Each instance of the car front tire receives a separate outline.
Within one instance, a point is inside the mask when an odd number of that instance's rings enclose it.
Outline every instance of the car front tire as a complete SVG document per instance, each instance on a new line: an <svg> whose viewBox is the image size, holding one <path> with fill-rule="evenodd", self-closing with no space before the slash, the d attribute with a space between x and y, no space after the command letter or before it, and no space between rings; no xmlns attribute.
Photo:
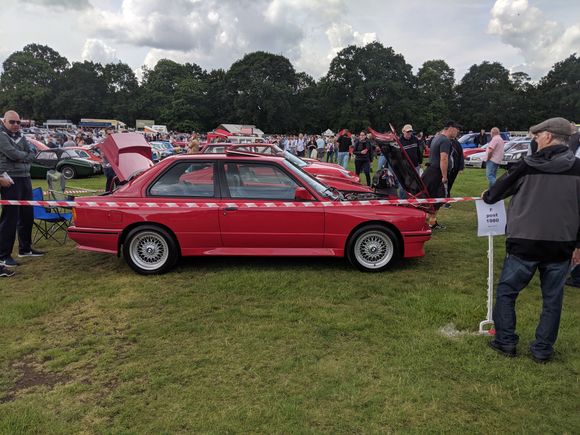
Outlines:
<svg viewBox="0 0 580 435"><path fill-rule="evenodd" d="M398 257L398 241L393 231L380 225L367 225L357 230L350 238L347 249L347 257L350 262L360 270L368 272L377 272L382 271L389 267Z"/></svg>
<svg viewBox="0 0 580 435"><path fill-rule="evenodd" d="M174 266L179 256L178 246L174 239L165 229L149 225L135 228L129 232L123 245L123 256L130 267L136 272L143 275L161 274L166 272Z"/></svg>

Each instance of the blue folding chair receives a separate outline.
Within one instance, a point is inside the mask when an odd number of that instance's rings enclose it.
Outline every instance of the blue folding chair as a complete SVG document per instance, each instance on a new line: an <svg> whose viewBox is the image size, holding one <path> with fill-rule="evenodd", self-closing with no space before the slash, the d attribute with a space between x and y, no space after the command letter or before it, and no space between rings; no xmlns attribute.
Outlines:
<svg viewBox="0 0 580 435"><path fill-rule="evenodd" d="M33 244L42 239L53 240L61 245L65 243L67 238L67 229L71 222L72 218L72 213L68 212L63 212L61 208L57 207L53 207L33 206L34 218L34 225ZM43 191L41 187L33 189L33 200L40 201L44 199ZM59 238L58 234L62 229L64 236Z"/></svg>

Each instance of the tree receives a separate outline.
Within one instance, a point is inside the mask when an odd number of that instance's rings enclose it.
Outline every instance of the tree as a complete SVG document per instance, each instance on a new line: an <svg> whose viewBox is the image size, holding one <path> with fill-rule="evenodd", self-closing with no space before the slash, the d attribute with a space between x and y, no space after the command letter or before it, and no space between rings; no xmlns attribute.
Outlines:
<svg viewBox="0 0 580 435"><path fill-rule="evenodd" d="M102 79L106 86L106 94L104 98L103 107L104 111L108 113L107 117L121 120L133 126L137 113L135 111L135 101L139 87L139 83L133 70L126 64L120 62L107 64L102 67Z"/></svg>
<svg viewBox="0 0 580 435"><path fill-rule="evenodd" d="M457 118L467 129L476 130L483 128L488 129L496 125L501 129L508 127L513 128L515 124L515 119L512 111L517 110L514 89L507 69L497 62L491 63L486 61L479 65L473 65L465 75L456 89L458 97L458 107Z"/></svg>
<svg viewBox="0 0 580 435"><path fill-rule="evenodd" d="M340 51L332 61L327 75L321 82L326 102L331 111L331 120L335 129L348 126L352 129L361 129L371 125L381 129L386 129L389 123L400 124L412 119L415 79L410 65L406 63L403 56L377 42L373 42L363 47L350 46Z"/></svg>
<svg viewBox="0 0 580 435"><path fill-rule="evenodd" d="M104 79L103 68L100 64L87 61L82 62L74 62L71 68L67 69L63 74L61 90L55 102L60 111L56 113L62 117L77 122L82 118L89 117L93 117L97 118L109 116L109 109L105 104L104 96L107 94L107 84Z"/></svg>
<svg viewBox="0 0 580 435"><path fill-rule="evenodd" d="M555 64L545 77L541 79L538 88L538 104L540 108L539 117L533 121L540 121L544 119L557 116L561 116L575 122L580 122L580 58L576 54L572 54L566 59Z"/></svg>
<svg viewBox="0 0 580 435"><path fill-rule="evenodd" d="M4 70L0 79L0 93L2 97L2 112L7 109L16 109L23 118L45 119L53 113L53 101L59 90L61 75L70 67L67 60L50 47L36 44L29 44L21 51L14 52L3 63Z"/></svg>
<svg viewBox="0 0 580 435"><path fill-rule="evenodd" d="M296 123L294 111L294 94L297 84L297 79L295 71L289 60L282 56L264 52L255 52L246 55L240 60L234 63L226 75L226 85L233 109L233 118L231 122L255 124L265 131L289 131Z"/></svg>
<svg viewBox="0 0 580 435"><path fill-rule="evenodd" d="M442 128L445 121L450 118L452 113L455 112L456 97L454 89L455 82L454 75L454 70L448 66L446 62L442 60L431 60L425 62L419 70L417 76L417 94L418 98L417 113L417 121L414 121L416 130L422 130L429 133L434 133Z"/></svg>

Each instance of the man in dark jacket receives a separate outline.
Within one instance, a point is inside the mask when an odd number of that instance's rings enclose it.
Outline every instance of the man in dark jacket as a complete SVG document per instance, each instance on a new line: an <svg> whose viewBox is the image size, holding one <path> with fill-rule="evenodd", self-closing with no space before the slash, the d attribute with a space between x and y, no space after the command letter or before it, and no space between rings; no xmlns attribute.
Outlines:
<svg viewBox="0 0 580 435"><path fill-rule="evenodd" d="M516 322L515 303L520 291L527 286L537 269L539 269L543 304L541 316L531 348L532 358L537 362L547 362L552 358L554 344L557 338L562 306L564 285L572 256L576 262L580 257L580 160L576 159L566 144L571 133L569 122L562 118L551 118L531 128L530 132L535 135L538 145L538 152L525 158L481 195L484 201L491 204L513 195L508 210L506 248L507 254L497 289L494 316L496 335L489 345L504 356L515 356L518 337L515 332Z"/></svg>
<svg viewBox="0 0 580 435"><path fill-rule="evenodd" d="M422 162L422 154L419 145L419 141L413 133L413 128L410 124L406 124L402 130L402 134L399 138L416 171L419 173L420 166Z"/></svg>
<svg viewBox="0 0 580 435"><path fill-rule="evenodd" d="M4 116L4 121L0 129L0 173L6 172L13 182L10 186L0 188L1 198L7 200L32 200L32 188L30 174L30 162L34 159L36 152L34 146L27 141L20 131L20 116L14 111L8 111ZM17 231L19 240L19 257L42 256L42 252L32 249L33 208L29 206L3 206L0 218L0 265L11 267L19 265L12 257L12 253Z"/></svg>
<svg viewBox="0 0 580 435"><path fill-rule="evenodd" d="M489 138L485 131L485 129L481 129L480 133L474 139L474 143L480 147L481 147L487 143L488 143Z"/></svg>

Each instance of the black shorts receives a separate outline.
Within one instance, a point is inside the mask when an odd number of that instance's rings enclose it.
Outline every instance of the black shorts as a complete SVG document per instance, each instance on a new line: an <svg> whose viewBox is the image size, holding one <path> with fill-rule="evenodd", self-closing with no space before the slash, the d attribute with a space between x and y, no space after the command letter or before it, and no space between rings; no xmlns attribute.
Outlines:
<svg viewBox="0 0 580 435"><path fill-rule="evenodd" d="M429 166L423 174L422 179L426 187L431 198L440 198L445 197L445 188L441 180L442 176L441 171L439 167ZM434 206L436 210L440 208L443 204L435 204Z"/></svg>

